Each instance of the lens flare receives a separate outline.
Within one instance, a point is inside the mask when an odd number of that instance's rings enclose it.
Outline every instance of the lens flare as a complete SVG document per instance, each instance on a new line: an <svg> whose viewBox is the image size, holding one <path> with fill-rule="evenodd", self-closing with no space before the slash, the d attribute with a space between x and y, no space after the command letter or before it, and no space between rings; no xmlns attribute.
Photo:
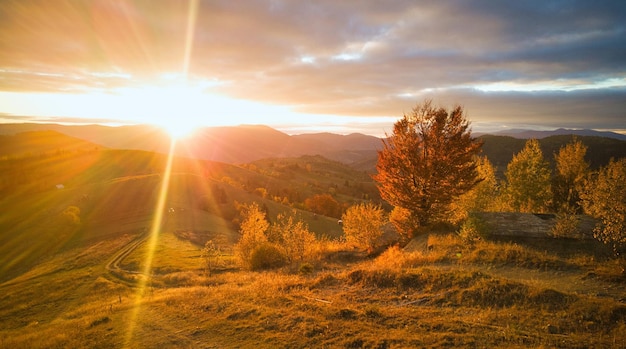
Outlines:
<svg viewBox="0 0 626 349"><path fill-rule="evenodd" d="M169 152L166 165L160 186L159 194L155 210L154 217L147 241L147 252L145 259L144 267L140 276L135 295L133 306L128 324L124 348L132 347L131 346L133 336L138 320L145 293L151 278L151 271L154 254L157 244L162 226L165 208L168 194L168 189L172 170L172 166L176 144L175 140L171 140Z"/></svg>

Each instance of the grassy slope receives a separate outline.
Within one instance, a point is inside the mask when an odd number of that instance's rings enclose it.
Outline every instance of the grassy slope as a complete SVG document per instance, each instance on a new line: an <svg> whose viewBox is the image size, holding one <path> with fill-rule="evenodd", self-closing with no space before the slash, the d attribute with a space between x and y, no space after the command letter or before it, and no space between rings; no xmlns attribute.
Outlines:
<svg viewBox="0 0 626 349"><path fill-rule="evenodd" d="M142 276L132 273L144 267L149 244L143 241L120 265L132 272L110 272L105 267L129 242L134 241L153 221L165 157L151 153L123 151L96 151L36 161L49 165L43 171L36 162L28 163L31 169L45 172L44 181L66 183L65 190L44 190L37 180L6 191L0 209L11 214L0 218L2 230L0 288L0 347L23 348L86 347L311 347L525 347L623 347L626 343L626 287L617 265L588 249L551 252L554 242L536 246L493 243L465 244L454 237L431 237L416 241L410 251L390 250L372 261L353 252L332 252L341 246L328 248L312 259L313 273L298 274L298 264L277 272L250 272L238 270L230 255L224 256L217 274L206 277L199 246L179 237L198 235L200 244L208 238L219 240L226 251L238 237L231 225L236 202L260 201L268 207L270 218L291 208L251 194L258 185L279 190L279 182L307 196L347 184L337 195L349 200L359 200L349 192L362 179L356 174L318 158L261 162L246 168L178 159L175 163L163 225L156 243L152 277L144 289L138 288ZM299 212L319 234L339 234L336 219ZM58 227L56 218L69 204L81 207L81 225L70 229ZM217 201L219 189L225 191L226 203Z"/></svg>
<svg viewBox="0 0 626 349"><path fill-rule="evenodd" d="M102 147L84 140L65 135L55 131L36 131L32 132L25 132L12 135L0 135L0 158L5 159L44 154L47 153L59 153L98 149Z"/></svg>
<svg viewBox="0 0 626 349"><path fill-rule="evenodd" d="M561 257L519 245L485 242L467 246L454 237L431 236L426 244L432 246L429 250L413 247L412 251L390 250L374 260L353 257L350 262L339 261L331 255L321 256L313 273L304 275L285 270L273 272L226 271L207 278L199 268L193 246L170 235L163 238L155 265L176 264L176 268L157 273L139 298L138 289L103 270L102 264L128 237L103 241L76 256L71 251L2 286L0 347L121 347L128 342L133 347L251 348L256 347L373 347L390 348L413 347L504 347L619 348L626 344L626 306L622 303L626 293L624 281L615 279L612 262L600 262L584 252ZM129 340L128 328L131 321L135 324ZM142 255L140 248L134 256Z"/></svg>
<svg viewBox="0 0 626 349"><path fill-rule="evenodd" d="M137 234L150 228L156 214L155 210L166 160L164 155L141 151L88 149L90 150L47 154L0 162L0 224L0 281L8 280L60 251L125 233ZM343 165L319 158L295 160L285 160L300 164L300 169L285 179L268 172L260 165L256 171L232 165L178 158L174 161L165 210L176 209L177 225L171 230L224 231L231 242L236 238L232 221L237 218L237 203L259 202L267 208L270 220L274 220L278 214L291 212L294 208L254 194L256 188L263 187L280 194L280 187L288 188L299 195L301 200L318 193L328 192L331 187L343 186L348 179L353 183L369 181L368 176L358 174ZM296 205L298 216L307 222L311 230L321 236L337 237L342 233L336 218L311 215ZM72 226L63 221L62 214L70 205L80 208L80 225ZM337 197L344 202L353 202L361 198L353 198L354 192L338 191ZM323 167L329 164L335 167L333 171L324 172ZM313 171L302 170L306 164L313 164ZM55 189L56 184L64 184L64 189Z"/></svg>

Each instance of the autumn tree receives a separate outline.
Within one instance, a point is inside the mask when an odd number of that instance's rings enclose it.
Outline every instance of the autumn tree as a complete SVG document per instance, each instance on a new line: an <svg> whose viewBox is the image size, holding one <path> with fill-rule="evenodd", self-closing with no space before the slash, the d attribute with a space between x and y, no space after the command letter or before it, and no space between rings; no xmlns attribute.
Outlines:
<svg viewBox="0 0 626 349"><path fill-rule="evenodd" d="M480 180L473 157L479 152L482 143L473 138L463 108L458 105L451 110L434 107L430 100L417 106L408 114L394 124L393 133L383 141L383 149L378 152L377 173L374 178L377 182L382 198L394 206L399 208L397 217L405 216L402 222L394 221L404 235L411 236L421 227L427 226L433 221L442 218L448 213L450 202L476 185Z"/></svg>
<svg viewBox="0 0 626 349"><path fill-rule="evenodd" d="M599 219L600 223L594 231L594 236L602 242L612 245L617 253L618 247L626 245L626 157L616 161L612 160L607 166L599 170L595 176L591 176L586 182L580 194L582 205L585 211L591 215Z"/></svg>
<svg viewBox="0 0 626 349"><path fill-rule="evenodd" d="M498 210L498 196L499 188L495 169L487 157L478 157L476 160L478 174L483 180L466 193L462 195L452 204L453 212L452 221L459 222L468 217L469 213L474 212L486 212Z"/></svg>
<svg viewBox="0 0 626 349"><path fill-rule="evenodd" d="M377 247L377 243L383 232L382 227L385 222L383 209L379 206L369 203L364 203L349 207L342 217L343 227L347 242L371 252Z"/></svg>
<svg viewBox="0 0 626 349"><path fill-rule="evenodd" d="M340 218L342 209L340 204L329 194L318 194L306 199L304 203L305 207L310 211L323 215L336 218Z"/></svg>
<svg viewBox="0 0 626 349"><path fill-rule="evenodd" d="M555 155L556 169L552 187L553 193L553 203L556 211L574 214L581 213L580 198L579 194L582 189L583 183L589 172L589 163L584 159L588 148L579 140L573 140L572 142L560 148L559 153Z"/></svg>
<svg viewBox="0 0 626 349"><path fill-rule="evenodd" d="M268 239L266 234L270 225L266 219L266 215L255 201L255 203L243 205L241 210L242 220L240 227L240 238L238 242L235 246L236 253L240 261L246 266L250 266L251 257L255 249L269 240Z"/></svg>
<svg viewBox="0 0 626 349"><path fill-rule="evenodd" d="M529 139L522 150L516 154L508 165L505 174L507 182L506 193L510 207L513 211L541 213L548 210L552 196L551 191L551 171L548 163L544 158L543 154L540 148L539 143L536 139Z"/></svg>

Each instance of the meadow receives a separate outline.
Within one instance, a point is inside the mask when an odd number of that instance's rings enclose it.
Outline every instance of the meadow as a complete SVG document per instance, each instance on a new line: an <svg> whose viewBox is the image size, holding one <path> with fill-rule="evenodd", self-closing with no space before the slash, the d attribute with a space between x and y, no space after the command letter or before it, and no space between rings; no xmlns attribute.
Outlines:
<svg viewBox="0 0 626 349"><path fill-rule="evenodd" d="M426 232L402 247L394 246L369 255L344 243L337 218L309 212L302 199L330 191L345 204L371 199L376 193L367 175L321 157L269 160L239 166L175 158L169 182L164 186L166 156L141 151L91 150L49 154L2 162L3 170L32 174L14 183L3 182L3 198L0 202L2 236L0 286L0 348L312 348L442 348L453 347L488 348L619 348L626 347L626 281L620 265L607 247L593 240L550 239L521 241L485 239L468 243L452 229ZM258 201L273 222L280 213L294 212L318 237L310 257L275 270L252 271L241 268L232 251L238 237L238 205ZM210 239L220 250L209 273L202 247ZM163 188L168 188L162 206L158 206Z"/></svg>
<svg viewBox="0 0 626 349"><path fill-rule="evenodd" d="M146 254L145 243L138 246L123 262L120 270L111 271L104 268L113 253L133 240L132 234L105 240L84 249L60 254L27 273L2 285L2 326L0 346L9 348L116 347L146 348L151 347L191 348L306 347L385 348L423 347L474 347L619 348L626 345L626 285L613 260L604 258L600 247L595 253L564 247L557 255L516 243L482 241L469 246L453 234L437 233L414 240L405 250L393 247L373 258L339 243L326 241L306 267L292 265L279 270L256 272L241 270L226 251L210 276L204 269L199 247L170 233L163 233L156 248L152 275L139 275Z"/></svg>

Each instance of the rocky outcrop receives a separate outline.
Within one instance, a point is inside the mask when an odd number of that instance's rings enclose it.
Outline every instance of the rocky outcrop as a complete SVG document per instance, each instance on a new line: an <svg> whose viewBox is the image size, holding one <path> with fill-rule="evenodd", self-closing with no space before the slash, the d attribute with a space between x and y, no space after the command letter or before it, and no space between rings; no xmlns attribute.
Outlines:
<svg viewBox="0 0 626 349"><path fill-rule="evenodd" d="M553 214L540 214L524 213L502 212L480 212L472 214L484 222L491 236L504 236L530 238L545 238L552 237L552 230L557 221L557 215ZM593 239L593 232L596 222L592 217L584 215L577 216L578 224L576 231L560 236L565 238L586 239Z"/></svg>

